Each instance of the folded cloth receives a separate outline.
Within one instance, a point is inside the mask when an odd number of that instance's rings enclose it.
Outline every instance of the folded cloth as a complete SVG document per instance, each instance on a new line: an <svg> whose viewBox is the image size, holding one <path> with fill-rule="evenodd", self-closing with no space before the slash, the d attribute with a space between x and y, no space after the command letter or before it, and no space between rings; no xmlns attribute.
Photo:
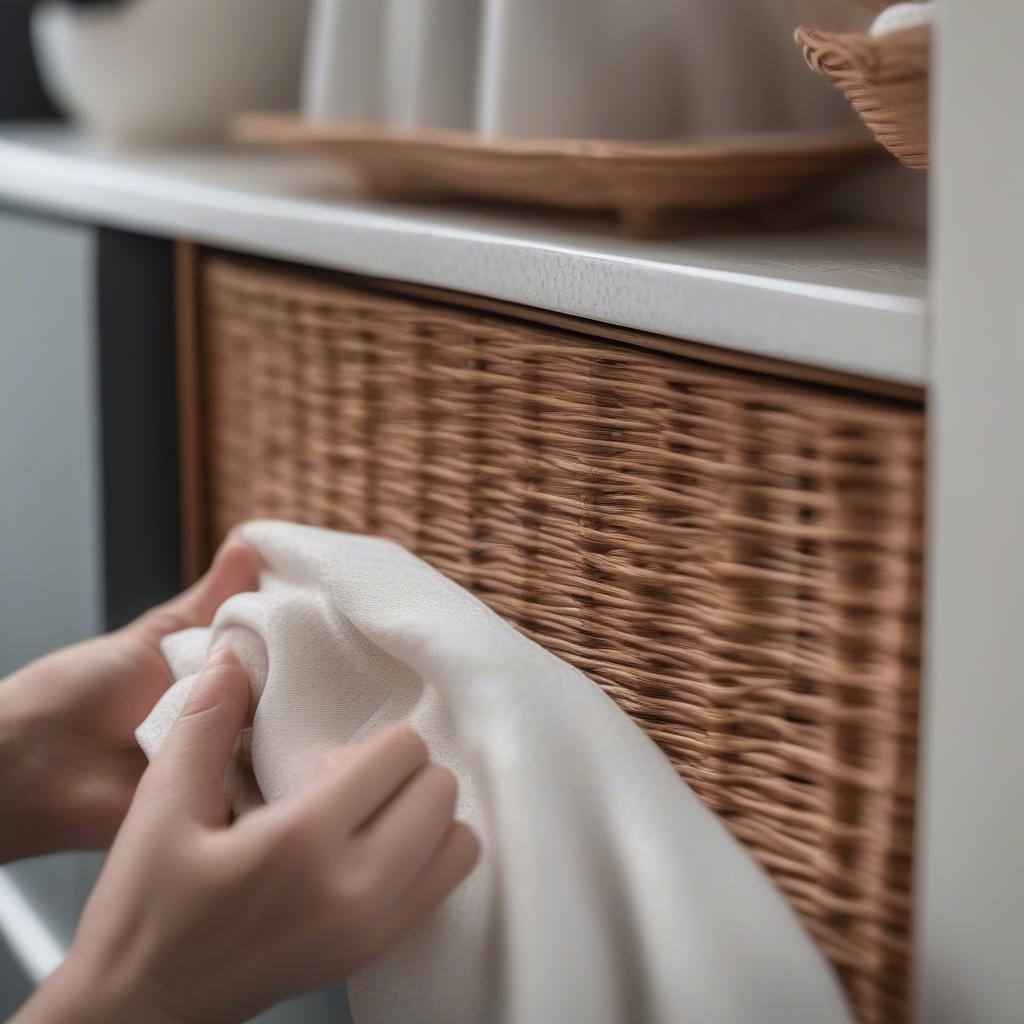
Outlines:
<svg viewBox="0 0 1024 1024"><path fill-rule="evenodd" d="M257 702L251 736L252 771L265 798L273 802L300 785L305 758L330 745L358 740L387 724L404 719L422 733L435 759L453 770L462 784L458 814L480 833L484 852L479 866L438 911L376 964L349 980L351 1008L359 1024L678 1024L681 1020L719 1024L831 1024L851 1019L831 970L766 875L680 779L664 755L595 683L521 634L459 586L392 542L277 522L252 522L240 531L265 561L259 591L233 596L220 607L211 627L168 636L163 650L177 682L138 730L139 744L153 757L177 717L192 681L211 649L225 643L234 650L249 674Z"/></svg>

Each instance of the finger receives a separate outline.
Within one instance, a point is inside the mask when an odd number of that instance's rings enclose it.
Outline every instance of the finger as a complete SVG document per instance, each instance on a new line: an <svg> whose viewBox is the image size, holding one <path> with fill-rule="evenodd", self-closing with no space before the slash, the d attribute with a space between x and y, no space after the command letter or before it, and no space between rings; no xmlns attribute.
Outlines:
<svg viewBox="0 0 1024 1024"><path fill-rule="evenodd" d="M380 876L387 879L389 891L402 892L434 856L453 825L458 791L455 777L450 771L435 764L428 764L415 774L366 826L359 834L359 841L368 859Z"/></svg>
<svg viewBox="0 0 1024 1024"><path fill-rule="evenodd" d="M336 808L333 804L337 795L332 791L325 792L322 784L325 776L333 776L354 748L338 746L312 756L303 765L299 776L298 791L300 795L268 805L260 789L252 768L250 756L247 763L236 754L232 757L238 770L234 778L230 779L229 801L234 822L246 821L246 826L254 832L270 824L270 828L279 827L284 823L304 820L304 816L311 815L313 820L327 822L334 842ZM244 730L239 739L249 734L251 743L251 730ZM346 824L344 831L347 836L352 831ZM333 805L325 805L325 798L331 801Z"/></svg>
<svg viewBox="0 0 1024 1024"><path fill-rule="evenodd" d="M234 594L256 589L259 584L260 558L257 551L233 534L221 546L209 570L189 589L143 616L138 622L142 628L155 633L160 637L168 633L191 627L208 625L221 604Z"/></svg>
<svg viewBox="0 0 1024 1024"><path fill-rule="evenodd" d="M319 814L325 806L331 808L332 819L345 833L352 833L376 812L419 770L428 762L429 754L423 739L405 724L399 724L382 730L349 751L311 786L296 798L300 805Z"/></svg>
<svg viewBox="0 0 1024 1024"><path fill-rule="evenodd" d="M209 624L220 605L228 598L236 593L255 589L258 585L261 563L257 551L233 534L220 547L210 568L202 578L172 602L175 611L182 616L188 626L204 626Z"/></svg>
<svg viewBox="0 0 1024 1024"><path fill-rule="evenodd" d="M211 827L226 824L225 775L233 755L237 738L249 716L250 688L248 678L234 654L223 647L212 656L197 677L183 709L166 740L154 760L147 777L147 785L158 789L161 803L171 805L181 814Z"/></svg>
<svg viewBox="0 0 1024 1024"><path fill-rule="evenodd" d="M435 854L397 900L393 912L386 916L385 928L390 932L383 939L383 948L387 948L398 938L423 920L441 904L461 881L469 875L479 859L480 845L475 833L463 822L455 822L448 830Z"/></svg>

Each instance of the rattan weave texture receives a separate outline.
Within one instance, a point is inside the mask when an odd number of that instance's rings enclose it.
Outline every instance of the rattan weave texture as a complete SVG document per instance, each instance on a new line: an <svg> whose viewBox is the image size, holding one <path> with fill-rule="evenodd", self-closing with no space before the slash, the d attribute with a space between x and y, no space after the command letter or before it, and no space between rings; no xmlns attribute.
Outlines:
<svg viewBox="0 0 1024 1024"><path fill-rule="evenodd" d="M204 262L200 308L207 491L214 540L245 517L270 516L390 536L466 586L527 633L601 684L659 744L687 780L766 866L837 967L862 1022L907 1019L921 587L923 420L920 407L776 380L498 317L403 298L219 255Z"/></svg>

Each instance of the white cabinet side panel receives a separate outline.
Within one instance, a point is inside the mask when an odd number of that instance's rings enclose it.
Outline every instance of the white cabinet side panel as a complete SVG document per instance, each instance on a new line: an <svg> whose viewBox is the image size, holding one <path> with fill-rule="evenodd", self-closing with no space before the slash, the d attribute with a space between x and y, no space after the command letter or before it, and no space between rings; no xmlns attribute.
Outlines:
<svg viewBox="0 0 1024 1024"><path fill-rule="evenodd" d="M919 1019L930 1024L1004 1022L1024 1020L1024 880L1024 800L1024 324L1024 121L1019 110L1024 81L1019 42L1024 38L1024 9L1017 0L993 0L988 4L943 0L937 59L933 161L933 391L931 399L930 610L927 678L924 705L923 813L920 828Z"/></svg>

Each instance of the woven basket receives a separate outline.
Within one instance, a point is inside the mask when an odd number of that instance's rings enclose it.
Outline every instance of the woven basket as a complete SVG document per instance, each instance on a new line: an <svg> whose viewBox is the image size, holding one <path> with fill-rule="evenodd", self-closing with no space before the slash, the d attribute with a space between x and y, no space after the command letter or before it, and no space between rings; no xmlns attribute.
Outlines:
<svg viewBox="0 0 1024 1024"><path fill-rule="evenodd" d="M798 384L495 316L410 299L239 259L211 255L201 262L198 314L199 424L210 548L240 519L268 516L391 537L461 583L525 632L598 682L662 748L682 775L766 867L836 967L862 1022L907 1019L921 584L923 421L920 406Z"/></svg>
<svg viewBox="0 0 1024 1024"><path fill-rule="evenodd" d="M842 91L879 142L909 167L923 169L928 166L928 135L930 28L924 25L876 37L857 33L840 33L798 29L795 36L810 67Z"/></svg>

